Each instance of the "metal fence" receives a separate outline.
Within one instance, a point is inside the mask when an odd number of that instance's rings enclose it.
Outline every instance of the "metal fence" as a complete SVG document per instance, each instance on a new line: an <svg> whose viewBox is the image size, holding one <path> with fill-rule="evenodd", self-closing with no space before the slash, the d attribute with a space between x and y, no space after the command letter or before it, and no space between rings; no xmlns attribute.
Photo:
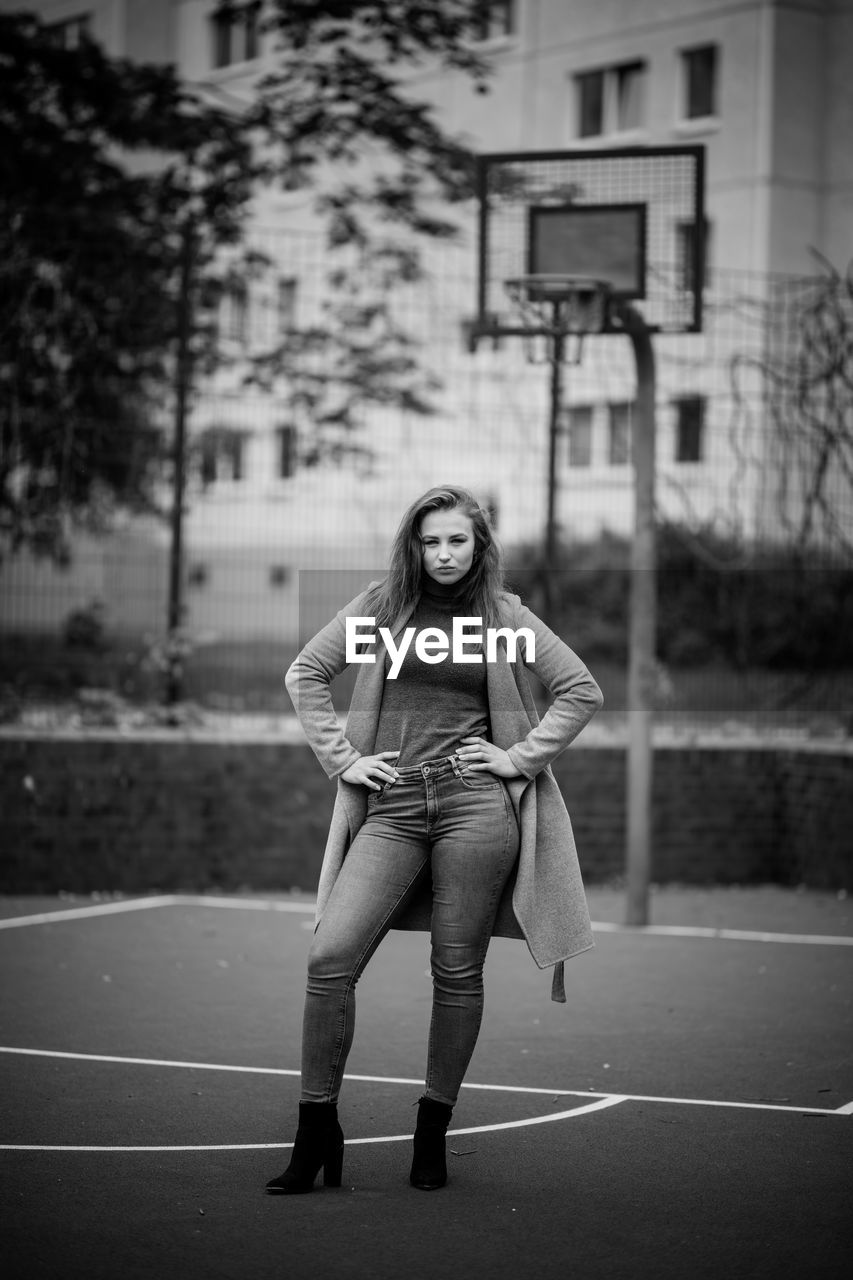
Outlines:
<svg viewBox="0 0 853 1280"><path fill-rule="evenodd" d="M633 522L631 439L635 378L630 345L620 336L587 337L565 373L554 477L559 549L553 564L541 558L548 493L548 351L507 337L470 354L464 338L476 297L471 244L429 249L423 276L392 288L380 271L354 296L340 280L330 293L329 263L319 236L268 232L256 237L263 264L251 281L233 280L219 303L216 357L195 381L190 409L184 527L182 654L185 694L219 710L286 711L281 671L301 639L362 583L382 573L398 517L411 500L433 483L467 484L490 509L515 583L536 602L544 572L558 575L556 625L603 676L608 706L617 713L623 699L628 546ZM780 278L716 270L708 279L703 334L657 336L657 498L660 532L661 715L824 726L842 732L853 724L849 637L853 615L853 300L846 277ZM167 519L118 516L110 533L75 532L70 563L60 566L27 550L4 554L0 569L0 650L7 714L93 685L136 700L159 697L166 650L170 534ZM158 496L167 513L173 476L166 464ZM123 454L132 442L104 433L104 447ZM168 436L172 412L166 395L162 421Z"/></svg>

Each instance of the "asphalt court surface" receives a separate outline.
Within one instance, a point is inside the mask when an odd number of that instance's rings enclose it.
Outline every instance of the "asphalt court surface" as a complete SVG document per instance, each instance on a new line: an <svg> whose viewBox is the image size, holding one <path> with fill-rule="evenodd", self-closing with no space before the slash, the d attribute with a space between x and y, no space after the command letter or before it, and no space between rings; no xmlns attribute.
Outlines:
<svg viewBox="0 0 853 1280"><path fill-rule="evenodd" d="M13 1276L242 1277L505 1277L832 1277L850 1274L853 1149L853 932L848 904L829 895L676 893L653 899L653 930L621 930L621 895L591 890L597 948L567 964L567 1005L551 1004L549 974L537 971L522 944L496 939L486 964L487 1015L448 1138L450 1183L441 1193L421 1194L407 1186L414 1105L421 1091L431 998L426 935L391 933L359 983L357 1031L340 1110L347 1141L343 1188L287 1198L265 1197L262 1184L286 1165L296 1112L304 963L312 928L311 903L299 900L172 898L110 903L36 901L0 903L0 1091L4 1274Z"/></svg>

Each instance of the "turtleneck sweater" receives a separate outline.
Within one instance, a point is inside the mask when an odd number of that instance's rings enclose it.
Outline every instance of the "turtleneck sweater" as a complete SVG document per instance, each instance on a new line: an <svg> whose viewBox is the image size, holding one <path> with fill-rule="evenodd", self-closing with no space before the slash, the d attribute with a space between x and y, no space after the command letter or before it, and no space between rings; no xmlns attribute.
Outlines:
<svg viewBox="0 0 853 1280"><path fill-rule="evenodd" d="M398 750L397 767L404 767L453 754L464 736L489 735L485 663L453 663L451 651L440 663L428 664L420 660L415 651L416 636L426 628L437 628L446 634L451 645L453 616L472 616L465 579L455 584L443 584L424 576L421 595L407 626L416 628L396 680L389 680L390 658L386 658L383 694L374 752ZM472 643L466 643L466 654L476 654L478 650Z"/></svg>

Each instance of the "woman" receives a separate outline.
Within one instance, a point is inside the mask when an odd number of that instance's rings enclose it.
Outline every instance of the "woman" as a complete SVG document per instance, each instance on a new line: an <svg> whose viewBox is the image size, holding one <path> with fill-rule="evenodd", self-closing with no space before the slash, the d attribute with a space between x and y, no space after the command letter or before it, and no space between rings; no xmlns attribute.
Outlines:
<svg viewBox="0 0 853 1280"><path fill-rule="evenodd" d="M343 1144L336 1106L354 1028L355 984L389 927L430 929L433 999L425 1093L420 1098L410 1182L419 1189L436 1189L446 1183L445 1134L478 1035L483 1007L483 964L491 935L524 938L539 967L555 966L552 998L563 1000L562 961L593 946L590 924L569 818L549 765L601 707L602 693L579 658L513 595L504 591L499 550L485 515L468 491L447 485L429 491L406 511L395 539L388 576L354 600L300 652L285 680L309 743L338 790L318 888L316 931L310 948L302 1046L302 1091L291 1165L266 1190L281 1194L309 1191L322 1165L325 1185L340 1186ZM341 730L330 699L329 683L352 660L360 663L345 732ZM533 670L555 698L540 724L524 668ZM464 642L453 651L454 618Z"/></svg>

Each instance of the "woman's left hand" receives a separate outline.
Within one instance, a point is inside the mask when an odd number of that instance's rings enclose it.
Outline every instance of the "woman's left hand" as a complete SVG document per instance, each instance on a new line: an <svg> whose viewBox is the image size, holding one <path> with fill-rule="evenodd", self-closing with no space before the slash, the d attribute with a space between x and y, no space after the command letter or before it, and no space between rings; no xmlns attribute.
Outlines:
<svg viewBox="0 0 853 1280"><path fill-rule="evenodd" d="M520 772L513 764L507 752L482 737L466 737L461 740L461 744L457 751L458 757L473 771L488 771L500 777L509 779L521 776Z"/></svg>

